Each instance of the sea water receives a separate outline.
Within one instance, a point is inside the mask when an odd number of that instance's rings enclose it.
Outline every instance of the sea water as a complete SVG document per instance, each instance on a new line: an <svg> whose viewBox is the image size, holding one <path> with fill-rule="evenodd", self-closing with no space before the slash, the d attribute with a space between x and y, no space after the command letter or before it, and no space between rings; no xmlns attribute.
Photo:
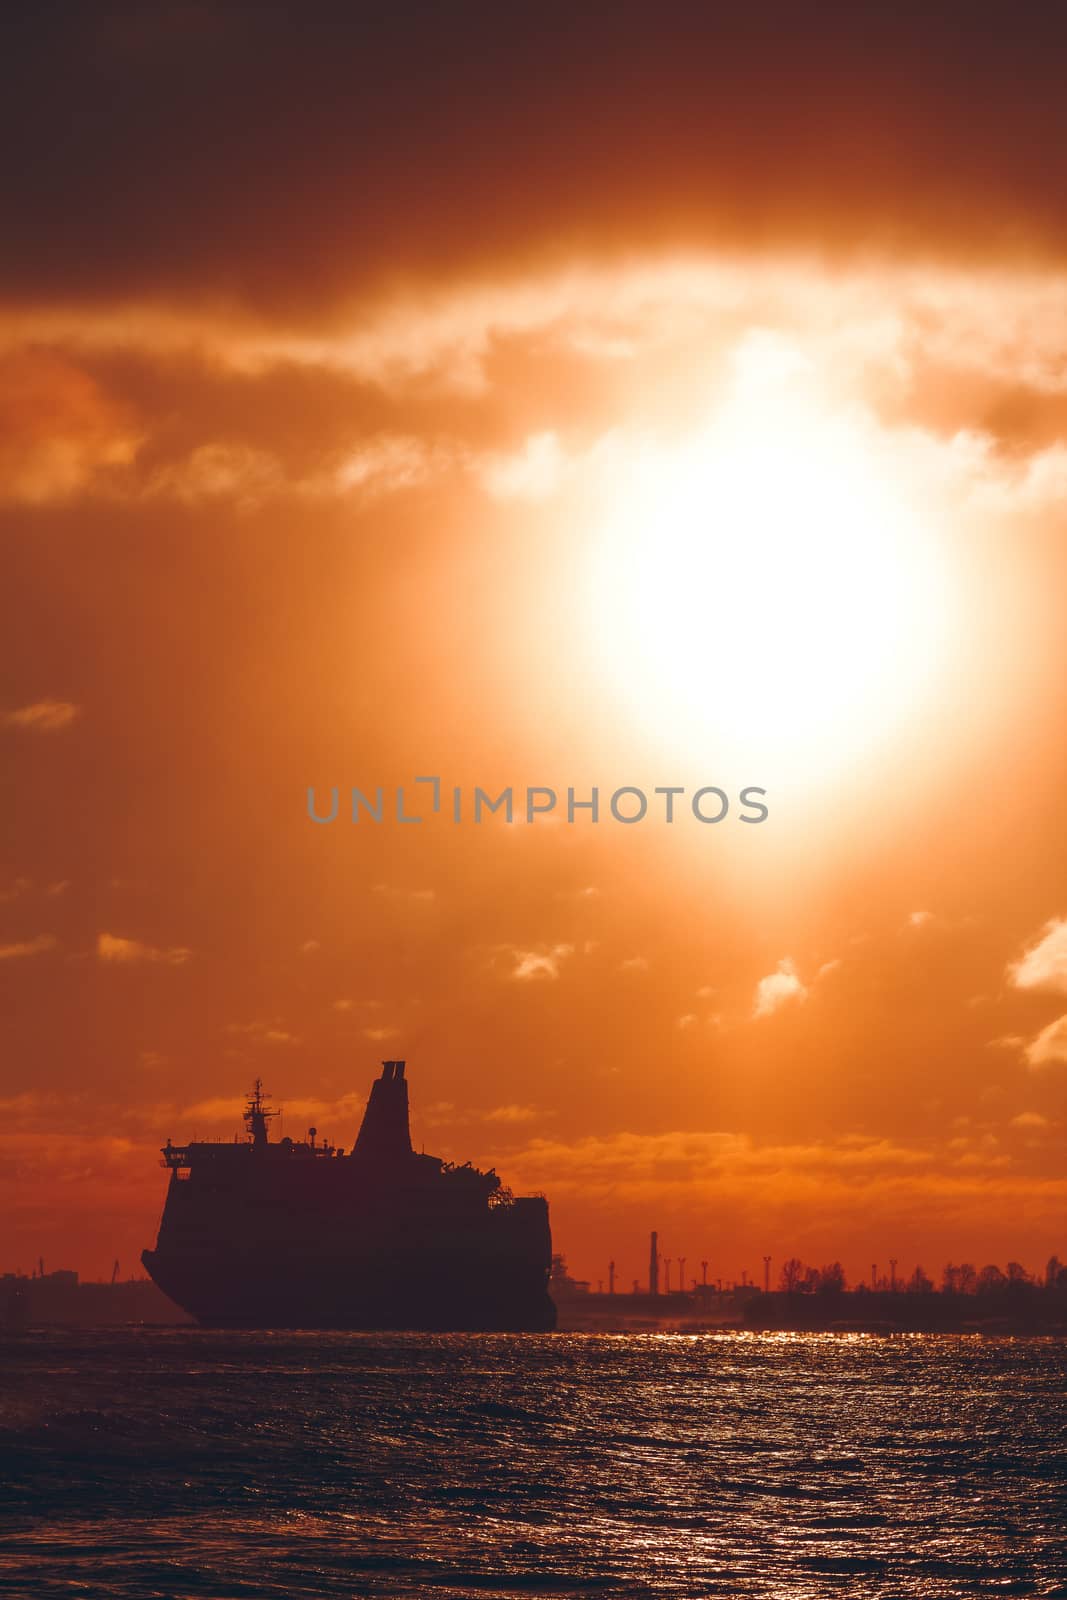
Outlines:
<svg viewBox="0 0 1067 1600"><path fill-rule="evenodd" d="M1067 1595L1067 1341L936 1336L671 1334L518 1336L219 1333L185 1328L24 1333L0 1339L0 1593L31 1597L302 1597L729 1596L733 1597Z"/></svg>

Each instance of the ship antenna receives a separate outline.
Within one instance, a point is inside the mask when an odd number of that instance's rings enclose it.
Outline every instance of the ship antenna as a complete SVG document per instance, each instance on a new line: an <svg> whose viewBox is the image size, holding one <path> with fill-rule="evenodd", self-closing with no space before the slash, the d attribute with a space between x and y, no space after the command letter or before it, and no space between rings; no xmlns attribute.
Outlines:
<svg viewBox="0 0 1067 1600"><path fill-rule="evenodd" d="M267 1105L261 1079L257 1077L254 1082L253 1090L249 1098L244 1114L244 1119L251 1135L254 1147L262 1147L268 1143L268 1123L275 1113Z"/></svg>

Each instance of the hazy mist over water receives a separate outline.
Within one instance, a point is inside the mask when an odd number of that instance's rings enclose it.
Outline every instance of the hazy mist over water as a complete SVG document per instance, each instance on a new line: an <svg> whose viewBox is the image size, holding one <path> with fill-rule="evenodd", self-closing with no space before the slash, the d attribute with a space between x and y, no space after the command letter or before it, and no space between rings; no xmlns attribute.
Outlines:
<svg viewBox="0 0 1067 1600"><path fill-rule="evenodd" d="M0 1341L0 1592L21 1596L254 1597L569 1596L1067 1595L1067 1342L953 1337L642 1335L475 1336L221 1333L184 1329L33 1333Z"/></svg>

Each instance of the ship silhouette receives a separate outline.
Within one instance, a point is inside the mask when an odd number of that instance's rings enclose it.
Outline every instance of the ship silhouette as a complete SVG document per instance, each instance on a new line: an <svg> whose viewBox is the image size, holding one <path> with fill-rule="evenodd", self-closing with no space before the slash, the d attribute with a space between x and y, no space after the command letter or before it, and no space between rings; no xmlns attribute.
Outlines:
<svg viewBox="0 0 1067 1600"><path fill-rule="evenodd" d="M547 1202L542 1196L514 1197L496 1174L413 1151L409 1128L408 1091L404 1061L385 1061L373 1088L351 1153L319 1141L313 1127L305 1140L269 1140L270 1111L258 1079L243 1114L248 1134L244 1142L167 1144L161 1153L170 1177L156 1248L142 1252L142 1263L161 1290L203 1325L218 1327L466 1331L550 1331L557 1321L548 1286L552 1250Z"/></svg>

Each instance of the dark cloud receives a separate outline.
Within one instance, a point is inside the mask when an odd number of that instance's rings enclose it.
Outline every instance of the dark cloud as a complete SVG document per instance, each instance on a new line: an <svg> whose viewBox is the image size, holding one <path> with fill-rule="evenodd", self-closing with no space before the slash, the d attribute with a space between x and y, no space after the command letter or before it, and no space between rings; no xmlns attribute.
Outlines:
<svg viewBox="0 0 1067 1600"><path fill-rule="evenodd" d="M352 294L361 283L567 254L670 244L808 242L983 253L1063 248L1067 105L1060 89L1067 19L1058 7L762 6L357 6L319 5L48 5L9 9L4 21L2 128L5 147L3 291L15 298L196 294L265 305L313 306Z"/></svg>

